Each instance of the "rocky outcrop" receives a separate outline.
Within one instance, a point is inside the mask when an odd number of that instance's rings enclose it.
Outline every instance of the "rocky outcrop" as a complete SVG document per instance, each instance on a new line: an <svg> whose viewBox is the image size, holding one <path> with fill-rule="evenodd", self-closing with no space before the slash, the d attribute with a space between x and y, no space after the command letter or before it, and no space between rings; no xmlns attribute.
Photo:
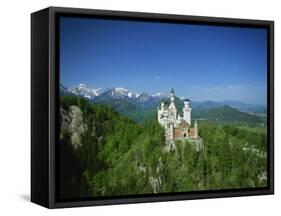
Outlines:
<svg viewBox="0 0 281 216"><path fill-rule="evenodd" d="M81 141L81 137L85 132L87 127L83 120L83 114L80 108L76 106L70 106L68 111L65 110L61 108L60 110L61 122L61 131L65 131L69 132L70 136L70 140L72 145L74 149L77 149L82 144ZM63 133L61 133L61 138L63 135Z"/></svg>
<svg viewBox="0 0 281 216"><path fill-rule="evenodd" d="M156 172L152 172L152 170L150 166L147 167L142 164L138 166L140 172L142 172L149 175L149 183L152 189L155 194L159 192L160 190L161 182L162 184L161 177L161 170L163 169L163 165L161 157L159 157L158 162L156 169Z"/></svg>
<svg viewBox="0 0 281 216"><path fill-rule="evenodd" d="M161 177L159 176L157 177L149 177L149 182L153 190L153 194L154 193L156 194L159 190L161 183Z"/></svg>

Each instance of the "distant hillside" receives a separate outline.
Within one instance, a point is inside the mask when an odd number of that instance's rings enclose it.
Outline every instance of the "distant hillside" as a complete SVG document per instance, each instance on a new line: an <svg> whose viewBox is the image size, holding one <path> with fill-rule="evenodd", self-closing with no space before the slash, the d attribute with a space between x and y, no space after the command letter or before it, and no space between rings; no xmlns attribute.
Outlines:
<svg viewBox="0 0 281 216"><path fill-rule="evenodd" d="M116 111L132 119L137 122L142 122L147 119L155 119L157 114L157 108L162 100L168 105L170 102L170 98L166 95L162 93L158 93L151 95L144 92L142 93L138 93L132 92L124 88L112 88L103 90L99 88L95 89L87 87L85 84L81 84L70 89L61 84L60 89L61 95L75 95L82 98L85 98L93 104L103 104L109 106ZM266 107L259 105L253 105L237 101L227 100L229 101L222 101L218 102L212 101L191 101L190 105L192 109L192 119L203 119L218 122L235 122L260 123L265 122L266 112ZM175 103L179 114L182 115L183 104L183 100L175 96Z"/></svg>
<svg viewBox="0 0 281 216"><path fill-rule="evenodd" d="M132 103L129 102L125 100L118 100L114 99L110 100L100 99L102 100L92 101L91 101L92 103L97 104L101 104L109 106L116 111L117 111L122 114L127 113L125 112L130 112L139 110L137 106Z"/></svg>
<svg viewBox="0 0 281 216"><path fill-rule="evenodd" d="M195 109L200 110L204 110L212 108L216 108L221 107L226 105L231 107L237 109L242 112L259 113L266 113L266 106L262 105L256 105L248 104L240 101L236 101L226 100L224 101L220 101L216 102L212 101L203 101L199 102L195 101L191 101L191 106Z"/></svg>
<svg viewBox="0 0 281 216"><path fill-rule="evenodd" d="M151 107L147 108L139 107L136 105L125 100L101 100L92 102L94 104L101 104L106 105L110 107L114 110L125 116L130 117L128 118L132 119L137 122L142 122L146 120L147 119L151 119L156 118L157 111L156 107Z"/></svg>
<svg viewBox="0 0 281 216"><path fill-rule="evenodd" d="M197 119L204 119L209 120L215 122L240 122L257 123L261 123L265 121L261 118L257 116L249 114L248 113L239 111L239 110L226 105L225 106L213 108L205 110L196 110L196 108L192 114L192 118Z"/></svg>
<svg viewBox="0 0 281 216"><path fill-rule="evenodd" d="M201 109L197 107L192 107L191 115L192 119L197 119L206 120L219 123L233 123L242 122L252 124L256 124L265 122L264 118L244 112L239 111L239 110L234 108L227 105L222 106L218 106L213 108L207 108ZM121 114L130 118L137 122L142 122L148 119L153 119L157 118L157 106L146 108L139 107L127 101L121 100L112 100L114 101L100 102L102 104L108 105ZM183 102L178 98L176 98L175 103L179 114L182 115Z"/></svg>

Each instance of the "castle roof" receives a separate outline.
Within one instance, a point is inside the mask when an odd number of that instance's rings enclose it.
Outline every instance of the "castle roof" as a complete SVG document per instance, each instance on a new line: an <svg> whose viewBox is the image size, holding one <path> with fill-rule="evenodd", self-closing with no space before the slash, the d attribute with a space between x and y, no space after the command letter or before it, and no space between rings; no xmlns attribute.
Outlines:
<svg viewBox="0 0 281 216"><path fill-rule="evenodd" d="M183 128L190 128L190 125L184 120L182 120L180 124L180 127Z"/></svg>
<svg viewBox="0 0 281 216"><path fill-rule="evenodd" d="M191 101L187 98L185 98L184 101L185 103L186 101L189 102Z"/></svg>
<svg viewBox="0 0 281 216"><path fill-rule="evenodd" d="M174 94L174 89L172 87L171 92L172 93Z"/></svg>

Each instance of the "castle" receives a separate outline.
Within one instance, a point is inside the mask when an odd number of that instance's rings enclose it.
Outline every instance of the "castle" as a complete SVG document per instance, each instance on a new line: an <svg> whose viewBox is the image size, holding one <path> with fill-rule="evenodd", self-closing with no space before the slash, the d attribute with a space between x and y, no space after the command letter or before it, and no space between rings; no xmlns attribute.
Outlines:
<svg viewBox="0 0 281 216"><path fill-rule="evenodd" d="M170 93L170 104L167 106L163 100L158 108L158 120L159 124L165 128L165 134L166 146L167 150L175 149L175 140L188 140L196 145L197 152L203 149L203 140L199 137L198 132L198 123L195 119L194 123L194 127L191 127L191 112L190 101L187 99L184 100L183 115L182 117L178 112L175 103L175 93L174 93L173 87Z"/></svg>

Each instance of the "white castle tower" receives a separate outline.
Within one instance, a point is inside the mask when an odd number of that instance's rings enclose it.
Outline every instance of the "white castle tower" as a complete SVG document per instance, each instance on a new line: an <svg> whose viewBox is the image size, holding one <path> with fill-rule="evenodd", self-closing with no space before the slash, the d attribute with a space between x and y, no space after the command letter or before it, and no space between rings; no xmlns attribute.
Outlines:
<svg viewBox="0 0 281 216"><path fill-rule="evenodd" d="M167 127L168 119L167 120L168 115L168 111L165 108L165 104L163 100L161 102L160 108L158 108L158 121L162 126Z"/></svg>
<svg viewBox="0 0 281 216"><path fill-rule="evenodd" d="M189 101L190 100L186 99L184 101L183 115L183 119L190 125L191 125L191 109L189 105Z"/></svg>
<svg viewBox="0 0 281 216"><path fill-rule="evenodd" d="M168 108L168 118L169 116L168 121L170 123L175 123L177 118L177 111L174 101L175 103L175 96L173 88L172 89L170 93L170 96L171 102Z"/></svg>

